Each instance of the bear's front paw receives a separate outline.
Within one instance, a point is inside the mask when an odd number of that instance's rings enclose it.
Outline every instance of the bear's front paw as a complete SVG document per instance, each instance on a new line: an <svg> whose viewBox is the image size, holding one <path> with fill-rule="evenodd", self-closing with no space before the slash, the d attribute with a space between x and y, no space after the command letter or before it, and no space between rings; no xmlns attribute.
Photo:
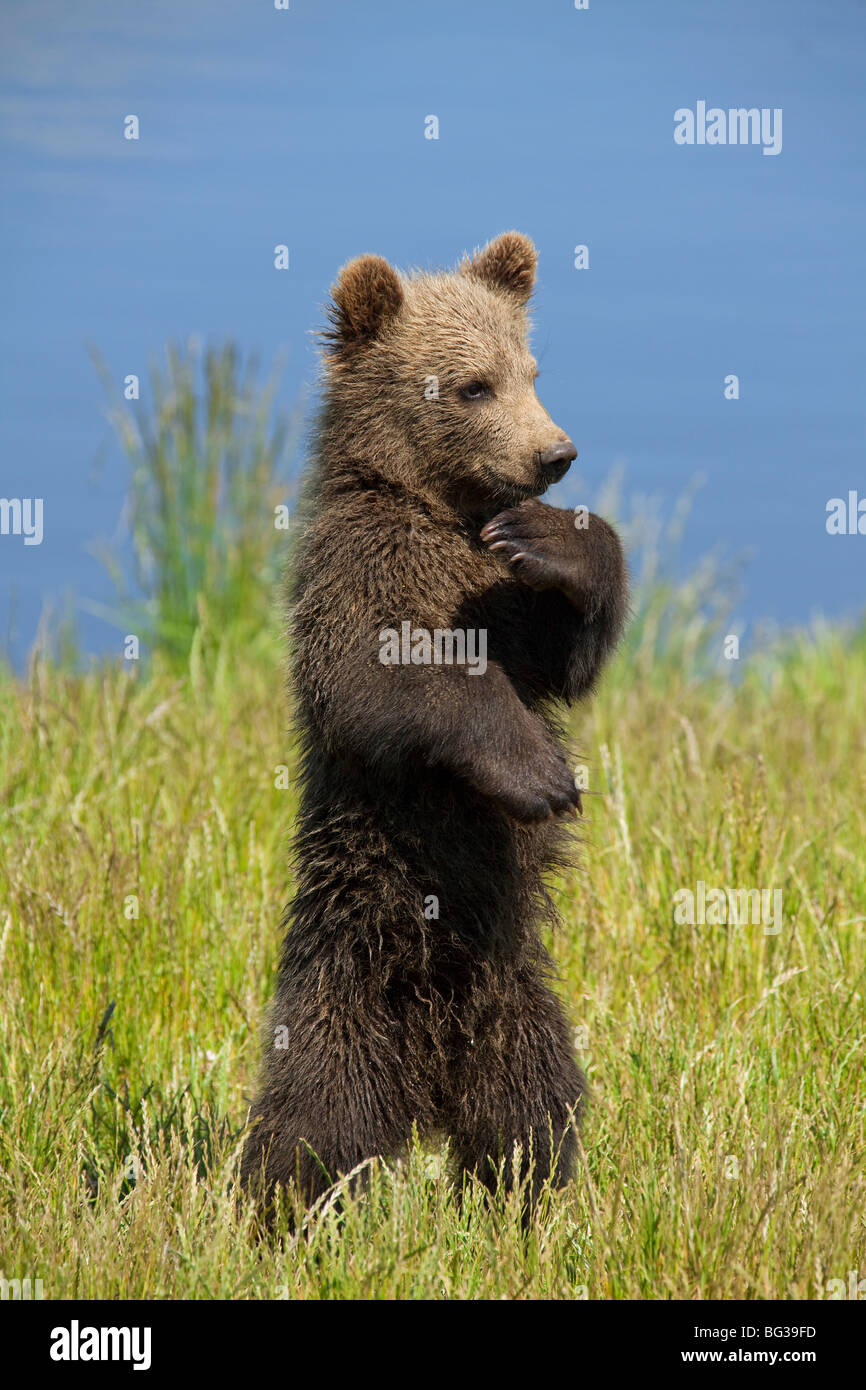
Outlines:
<svg viewBox="0 0 866 1390"><path fill-rule="evenodd" d="M476 768L472 780L478 789L514 818L525 823L539 822L566 813L582 813L581 796L573 775L559 749L552 745L533 749L531 756L512 759L493 755L484 768Z"/></svg>
<svg viewBox="0 0 866 1390"><path fill-rule="evenodd" d="M569 514L533 499L496 515L481 530L480 537L490 550L506 563L516 578L536 590L558 588L571 593L580 585L580 571Z"/></svg>

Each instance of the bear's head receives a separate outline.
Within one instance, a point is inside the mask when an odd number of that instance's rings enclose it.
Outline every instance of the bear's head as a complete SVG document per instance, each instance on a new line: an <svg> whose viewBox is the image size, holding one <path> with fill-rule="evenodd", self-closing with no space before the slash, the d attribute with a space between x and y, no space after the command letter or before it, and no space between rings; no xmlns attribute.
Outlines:
<svg viewBox="0 0 866 1390"><path fill-rule="evenodd" d="M542 493L565 473L577 453L568 436L554 424L535 393L537 367L528 345L528 303L535 280L536 252L530 239L511 231L497 238L452 272L400 275L382 258L366 254L345 265L332 291L331 324L325 338L330 420L341 429L340 453L371 459L388 474L441 497L464 513L483 513Z"/></svg>

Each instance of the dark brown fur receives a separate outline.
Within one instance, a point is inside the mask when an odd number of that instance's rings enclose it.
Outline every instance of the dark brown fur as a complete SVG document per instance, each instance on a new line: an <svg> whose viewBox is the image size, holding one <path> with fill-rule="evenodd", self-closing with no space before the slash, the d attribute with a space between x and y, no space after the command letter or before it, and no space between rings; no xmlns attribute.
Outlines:
<svg viewBox="0 0 866 1390"><path fill-rule="evenodd" d="M543 878L566 850L561 815L580 805L549 704L585 696L620 632L626 605L625 567L617 535L600 517L578 531L571 514L536 500L551 479L541 468L546 451L568 442L537 400L525 309L535 274L535 250L527 239L510 232L452 273L401 277L380 257L363 257L345 267L336 288L326 348L327 381L292 592L293 675L302 749L302 797L296 844L297 877L272 1016L272 1029L287 1028L288 1047L268 1047L265 1078L243 1164L246 1182L298 1183L307 1201L368 1157L403 1152L413 1128L449 1136L457 1163L493 1186L497 1162L518 1142L534 1156L534 1188L552 1171L560 1183L571 1173L575 1143L572 1120L585 1091L538 931L553 915ZM382 665L378 634L407 620L421 629L487 629L488 667L482 676L457 665ZM480 382L492 392L470 400L460 392ZM424 916L429 895L438 899L439 918ZM436 376L439 398L425 399L425 383Z"/></svg>

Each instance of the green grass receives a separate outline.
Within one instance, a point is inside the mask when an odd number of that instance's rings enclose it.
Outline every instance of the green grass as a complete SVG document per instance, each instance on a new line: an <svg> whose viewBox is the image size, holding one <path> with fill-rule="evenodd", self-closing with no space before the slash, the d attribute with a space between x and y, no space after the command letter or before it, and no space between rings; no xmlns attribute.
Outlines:
<svg viewBox="0 0 866 1390"><path fill-rule="evenodd" d="M89 603L91 610L138 637L144 650L157 648L176 665L184 665L193 641L209 652L228 628L254 642L267 596L274 588L284 552L278 545L276 508L285 509L294 491L292 459L299 426L299 410L289 417L275 409L276 371L261 385L255 358L245 362L231 341L203 348L193 339L187 346L168 345L164 365L152 364L146 397L131 404L118 391L107 368L93 353L109 401L106 413L129 465L125 518L131 541L129 558L104 544L93 547L111 574L121 602L115 610Z"/></svg>
<svg viewBox="0 0 866 1390"><path fill-rule="evenodd" d="M259 1058L259 1032L275 976L281 907L292 890L286 855L296 800L273 784L277 764L295 765L275 638L250 648L230 636L205 657L194 642L186 668L158 655L139 673L111 666L81 674L36 661L26 681L0 678L0 1275L43 1279L44 1297L251 1298L822 1298L828 1280L866 1275L863 1060L866 941L866 637L824 631L749 664L737 684L656 649L657 624L641 620L597 698L574 716L575 740L592 771L580 869L558 885L564 925L551 944L593 1092L579 1180L547 1201L524 1236L514 1197L487 1207L473 1190L461 1206L438 1156L418 1145L407 1165L375 1165L367 1196L315 1212L302 1239L257 1243L232 1183ZM783 889L783 930L674 925L673 893L702 879L713 885Z"/></svg>
<svg viewBox="0 0 866 1390"><path fill-rule="evenodd" d="M285 432L229 343L205 353L171 351L136 413L115 401L111 415L128 458L132 569L109 555L119 593L118 624L141 639L142 662L78 671L68 632L55 659L36 655L25 681L0 670L0 1277L42 1280L45 1298L823 1298L829 1281L866 1277L866 1185L863 1062L866 1039L866 636L823 629L732 665L719 660L730 590L712 558L686 581L671 585L657 559L675 549L685 510L665 529L639 498L627 527L639 595L626 642L597 697L572 720L575 747L591 771L580 867L556 885L564 920L551 946L593 1094L577 1182L546 1197L529 1231L522 1231L518 1194L487 1204L472 1184L459 1202L441 1155L417 1144L406 1164L373 1164L365 1197L322 1201L297 1236L261 1242L235 1186L237 1159L258 1069L260 1029L275 980L281 910L292 889L287 857L296 793L277 788L276 767L295 766L271 593L288 538L274 528L274 507L290 497ZM702 881L711 887L782 889L783 930L676 925L673 895ZM621 516L615 484L597 510Z"/></svg>

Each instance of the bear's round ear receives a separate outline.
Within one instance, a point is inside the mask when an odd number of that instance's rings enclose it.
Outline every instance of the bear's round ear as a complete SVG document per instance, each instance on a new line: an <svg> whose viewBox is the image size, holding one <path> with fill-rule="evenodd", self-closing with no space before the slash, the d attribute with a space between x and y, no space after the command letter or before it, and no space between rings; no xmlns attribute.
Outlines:
<svg viewBox="0 0 866 1390"><path fill-rule="evenodd" d="M465 261L461 267L464 273L481 280L491 288L506 293L521 305L527 304L533 290L537 263L537 255L532 241L522 234L512 231L503 234L489 243L482 251L475 253L471 261Z"/></svg>
<svg viewBox="0 0 866 1390"><path fill-rule="evenodd" d="M374 339L388 320L397 315L403 302L403 291L397 274L387 261L376 255L362 255L344 266L331 292L333 304L328 307L330 326L323 335L332 353L349 353Z"/></svg>

